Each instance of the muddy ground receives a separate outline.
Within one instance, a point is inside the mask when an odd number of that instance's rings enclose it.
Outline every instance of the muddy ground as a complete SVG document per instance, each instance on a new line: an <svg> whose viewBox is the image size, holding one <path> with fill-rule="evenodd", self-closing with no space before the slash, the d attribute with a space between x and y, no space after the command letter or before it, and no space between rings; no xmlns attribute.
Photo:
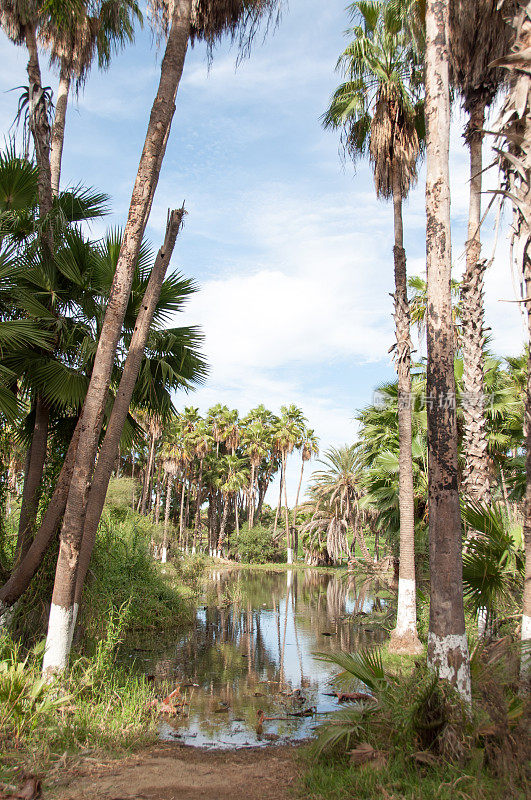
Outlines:
<svg viewBox="0 0 531 800"><path fill-rule="evenodd" d="M85 762L71 775L67 785L58 786L44 793L45 800L134 800L251 800L294 800L293 788L298 776L297 746L274 746L226 751L209 751L173 744L159 744L146 751L124 760L95 763Z"/></svg>

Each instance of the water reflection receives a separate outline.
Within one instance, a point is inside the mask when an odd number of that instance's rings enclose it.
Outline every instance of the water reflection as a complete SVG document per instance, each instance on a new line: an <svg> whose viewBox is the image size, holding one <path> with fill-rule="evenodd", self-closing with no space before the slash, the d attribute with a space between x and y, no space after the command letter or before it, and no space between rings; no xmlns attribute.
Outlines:
<svg viewBox="0 0 531 800"><path fill-rule="evenodd" d="M282 573L241 570L212 572L206 603L198 609L195 628L170 644L151 642L151 648L136 648L128 652L157 683L163 681L170 688L180 685L188 703L182 715L161 724L161 737L207 747L236 747L309 737L321 714L331 711L337 703L328 682L335 668L317 660L311 655L317 651L355 650L383 638L383 633L367 626L364 615L378 607L379 601L374 598L374 587L351 576L343 578L309 569Z"/></svg>

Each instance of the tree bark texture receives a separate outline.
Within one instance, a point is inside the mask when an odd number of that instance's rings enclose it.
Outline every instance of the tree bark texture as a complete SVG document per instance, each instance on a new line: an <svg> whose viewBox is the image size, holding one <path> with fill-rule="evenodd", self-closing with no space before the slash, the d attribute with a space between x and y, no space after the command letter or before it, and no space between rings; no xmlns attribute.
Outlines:
<svg viewBox="0 0 531 800"><path fill-rule="evenodd" d="M62 159L65 131L66 117L71 79L70 71L64 58L61 61L59 81L57 100L55 106L55 113L51 136L50 169L51 167L51 186L53 195L57 196L59 193Z"/></svg>
<svg viewBox="0 0 531 800"><path fill-rule="evenodd" d="M426 73L427 172L426 195L427 229L426 234L427 256L427 342L428 350L427 383L429 523L430 545L430 618L428 644L428 664L437 671L440 678L450 680L467 703L471 700L470 667L464 620L462 577L462 538L458 484L457 427L455 403L454 350L451 299L451 260L449 158L450 112L448 54L449 0L428 0L426 11Z"/></svg>
<svg viewBox="0 0 531 800"><path fill-rule="evenodd" d="M461 295L462 316L461 323L461 346L463 358L463 379L462 408L464 421L463 448L465 463L462 479L462 492L470 498L481 503L490 503L490 480L485 408L484 365L484 347L485 341L483 287L486 263L480 260L481 248L480 231L481 219L482 151L484 116L484 104L480 103L470 117L466 136L470 152L470 191L468 233L466 249L466 269L462 280Z"/></svg>
<svg viewBox="0 0 531 800"><path fill-rule="evenodd" d="M22 500L19 522L19 527L14 560L15 567L19 565L29 550L33 536L41 493L43 476L47 450L50 411L49 407L40 396L36 397L34 408L34 422L31 442L27 455Z"/></svg>

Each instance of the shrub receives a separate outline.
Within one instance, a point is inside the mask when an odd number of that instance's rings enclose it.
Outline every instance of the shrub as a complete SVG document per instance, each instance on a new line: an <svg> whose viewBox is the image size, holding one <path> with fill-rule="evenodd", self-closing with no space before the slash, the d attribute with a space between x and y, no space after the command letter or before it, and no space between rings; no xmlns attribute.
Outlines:
<svg viewBox="0 0 531 800"><path fill-rule="evenodd" d="M243 563L248 563L263 564L273 562L280 561L282 557L279 547L273 541L270 529L260 526L256 526L249 530L248 526L242 526L237 542L237 548L240 558Z"/></svg>

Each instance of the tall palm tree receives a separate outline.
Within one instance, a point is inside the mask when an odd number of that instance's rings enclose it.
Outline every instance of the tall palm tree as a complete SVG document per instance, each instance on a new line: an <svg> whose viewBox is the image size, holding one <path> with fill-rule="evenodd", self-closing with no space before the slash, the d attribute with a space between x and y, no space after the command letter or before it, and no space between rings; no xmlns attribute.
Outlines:
<svg viewBox="0 0 531 800"><path fill-rule="evenodd" d="M349 529L354 533L351 549L355 553L355 544L359 544L364 559L368 564L372 561L359 523L362 515L360 503L363 493L360 468L355 446L339 448L330 448L318 462L322 468L313 473L309 492L311 500L305 506L305 510L311 514L310 521L303 526L303 534L313 536L321 532L325 534L326 550L334 562L348 553L346 534Z"/></svg>
<svg viewBox="0 0 531 800"><path fill-rule="evenodd" d="M461 287L461 347L463 354L463 382L466 401L462 405L464 421L463 447L465 462L462 480L462 491L476 502L489 502L490 496L488 448L484 402L484 366L483 355L485 340L483 290L486 261L481 259L481 202L483 169L482 150L486 113L493 102L505 77L505 70L491 66L492 62L508 51L511 30L499 10L497 0L453 0L450 4L450 49L451 81L462 97L463 107L468 117L464 135L470 154L470 192L466 265Z"/></svg>
<svg viewBox="0 0 531 800"><path fill-rule="evenodd" d="M59 68L59 82L50 145L50 165L52 193L57 194L59 190L67 108L71 84L74 79L76 91L80 89L85 82L93 62L97 58L99 69L108 69L112 55L134 39L134 25L136 20L142 22L142 15L136 0L78 0L65 8L62 15L50 15L40 27L39 38L50 54L50 62Z"/></svg>
<svg viewBox="0 0 531 800"><path fill-rule="evenodd" d="M307 420L300 409L292 404L288 406L281 406L281 414L275 436L276 445L280 454L282 468L280 486L280 499L279 508L282 504L282 494L284 494L286 543L287 553L287 563L292 564L295 556L289 522L289 512L287 494L287 482L286 477L287 459L294 449L300 447L303 434Z"/></svg>
<svg viewBox="0 0 531 800"><path fill-rule="evenodd" d="M402 204L417 176L416 168L421 149L423 119L422 104L418 101L417 90L420 79L419 67L411 41L404 30L401 17L385 3L361 1L350 6L352 17L357 23L349 33L355 37L339 59L338 65L347 80L336 92L324 117L325 127L342 128L345 146L352 159L367 154L372 164L377 197L393 200L394 226L395 325L396 329L395 359L397 364L399 397L398 410L400 437L400 567L397 624L392 634L390 648L397 652L420 652L421 646L417 636L414 549L414 496L412 460L410 315L407 292L406 256L403 244Z"/></svg>
<svg viewBox="0 0 531 800"><path fill-rule="evenodd" d="M61 531L61 549L57 567L49 626L49 643L46 667L49 671L65 670L70 646L69 633L72 629L76 578L84 526L86 492L93 475L103 417L112 376L112 369L132 286L135 265L157 185L175 108L176 96L190 39L202 39L212 44L227 31L235 35L244 30L253 30L260 18L278 8L278 0L214 0L196 5L190 0L175 0L175 2L154 2L166 40L159 83L152 109L134 186L121 248L97 348L94 366L80 421L81 432Z"/></svg>
<svg viewBox="0 0 531 800"><path fill-rule="evenodd" d="M249 530L253 527L254 523L255 503L255 490L257 470L261 462L266 458L267 454L266 430L263 424L258 421L254 421L250 414L243 421L244 427L242 441L243 449L250 463L250 480L248 496L249 500L249 511L248 520Z"/></svg>
<svg viewBox="0 0 531 800"><path fill-rule="evenodd" d="M454 353L450 286L451 259L449 157L450 117L450 97L448 47L449 0L428 0L426 10L426 96L425 105L427 129L426 143L427 159L426 206L427 220L427 337L428 359L427 365L430 565L430 620L428 642L428 661L441 677L450 681L466 701L471 700L470 665L464 618L462 577L461 522L458 482L457 424L455 402Z"/></svg>
<svg viewBox="0 0 531 800"><path fill-rule="evenodd" d="M206 457L213 447L213 439L205 422L201 420L194 431L193 444L195 456L199 463L197 486L196 520L195 519L192 553L196 552L197 541L201 538L201 515L202 495L203 473L203 464Z"/></svg>
<svg viewBox="0 0 531 800"><path fill-rule="evenodd" d="M300 493L303 477L305 464L313 457L319 455L319 440L313 429L305 428L301 442L301 470L293 514L293 525L295 540L294 544L295 554L298 550L297 514L298 510Z"/></svg>

